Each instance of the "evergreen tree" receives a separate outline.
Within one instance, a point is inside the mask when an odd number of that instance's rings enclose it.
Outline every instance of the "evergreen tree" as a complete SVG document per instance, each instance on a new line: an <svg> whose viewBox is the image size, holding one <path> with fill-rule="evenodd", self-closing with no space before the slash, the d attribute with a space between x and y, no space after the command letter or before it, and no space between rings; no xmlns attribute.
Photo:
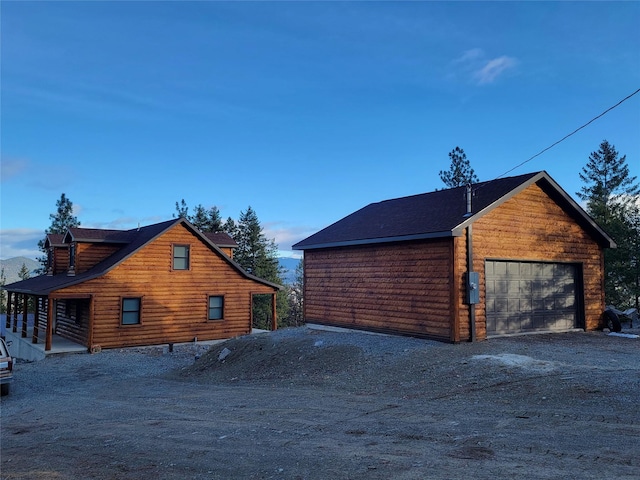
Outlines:
<svg viewBox="0 0 640 480"><path fill-rule="evenodd" d="M199 204L195 207L193 215L189 215L189 208L183 198L181 201L175 203L176 213L174 213L174 218L184 218L191 222L196 228L202 232L214 233L223 232L224 230L219 210L215 205L208 210L201 204Z"/></svg>
<svg viewBox="0 0 640 480"><path fill-rule="evenodd" d="M640 186L636 182L636 177L631 177L625 156L620 157L614 146L604 140L600 145L600 149L590 155L587 164L579 175L584 184L577 196L587 202L587 211L609 234L617 244L617 249L605 249L605 300L607 304L622 308L638 302L638 254L637 245L639 216Z"/></svg>
<svg viewBox="0 0 640 480"><path fill-rule="evenodd" d="M266 253L266 240L262 232L262 228L254 210L249 206L246 211L240 213L237 228L237 238L234 238L238 244L238 248L234 251L234 258L247 272L257 276L261 261L267 258Z"/></svg>
<svg viewBox="0 0 640 480"><path fill-rule="evenodd" d="M464 150L457 146L448 154L451 162L448 172L442 170L438 173L441 179L447 188L453 188L467 185L478 182L478 178L471 167Z"/></svg>
<svg viewBox="0 0 640 480"><path fill-rule="evenodd" d="M229 235L235 240L238 235L238 228L236 222L230 217L229 216L223 225L223 231L227 233Z"/></svg>
<svg viewBox="0 0 640 480"><path fill-rule="evenodd" d="M636 183L636 177L631 177L626 160L626 155L620 157L614 146L604 140L597 152L592 152L586 165L579 174L580 178L585 184L577 194L580 199L587 201L587 210L594 219L606 222L609 215L611 215L613 210L621 206L624 208L640 194L640 186Z"/></svg>
<svg viewBox="0 0 640 480"><path fill-rule="evenodd" d="M73 215L73 203L66 197L65 193L62 193L60 198L56 203L56 213L48 215L51 221L51 225L45 232L45 234L65 234L68 228L80 227L80 223L75 215ZM47 258L47 253L44 247L45 239L41 239L38 243L38 247L44 254L44 256L38 259L42 266L37 272L41 274L46 272Z"/></svg>
<svg viewBox="0 0 640 480"><path fill-rule="evenodd" d="M26 266L26 265L27 264L23 263L18 273L18 277L19 276L21 280L25 280L30 278L30 272Z"/></svg>
<svg viewBox="0 0 640 480"><path fill-rule="evenodd" d="M247 272L265 280L282 285L282 274L277 257L277 246L273 240L266 240L262 227L254 210L249 206L246 211L240 213L234 239L239 244L234 253L234 260ZM268 329L271 322L270 296L258 295L254 299L254 327ZM286 318L288 306L286 292L282 291L277 294L276 307L278 318Z"/></svg>
<svg viewBox="0 0 640 480"><path fill-rule="evenodd" d="M200 204L195 207L195 211L193 216L188 217L192 224L201 231L204 232L218 233L223 231L223 226L219 210L215 205L207 211L203 205Z"/></svg>
<svg viewBox="0 0 640 480"><path fill-rule="evenodd" d="M607 304L613 305L623 309L633 306L640 309L639 301L640 291L640 196L638 196L638 204L630 203L615 205L608 214L606 229L616 242L617 248L613 250L605 250L605 291Z"/></svg>
<svg viewBox="0 0 640 480"><path fill-rule="evenodd" d="M184 218L189 219L188 211L188 207L184 199L181 199L181 201L175 203L176 212L177 213L173 216L179 218Z"/></svg>

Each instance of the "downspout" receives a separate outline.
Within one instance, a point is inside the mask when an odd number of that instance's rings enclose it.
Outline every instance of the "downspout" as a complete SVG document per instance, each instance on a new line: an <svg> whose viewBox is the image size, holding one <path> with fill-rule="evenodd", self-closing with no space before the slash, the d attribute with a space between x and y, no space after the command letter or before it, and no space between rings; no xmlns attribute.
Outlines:
<svg viewBox="0 0 640 480"><path fill-rule="evenodd" d="M472 223L467 228L467 272L473 272L473 254L472 231ZM476 342L476 328L475 307L475 303L469 303L469 318L470 324L471 342ZM470 288L468 284L466 288Z"/></svg>
<svg viewBox="0 0 640 480"><path fill-rule="evenodd" d="M467 294L469 298L468 304L469 306L469 317L471 342L476 342L476 330L475 303L471 299L471 292L470 294L471 284L470 273L474 271L473 264L473 242L472 223L469 223L466 233L467 247ZM472 197L473 193L471 184L468 184L466 190L466 212L465 217L470 217L473 215L472 210Z"/></svg>

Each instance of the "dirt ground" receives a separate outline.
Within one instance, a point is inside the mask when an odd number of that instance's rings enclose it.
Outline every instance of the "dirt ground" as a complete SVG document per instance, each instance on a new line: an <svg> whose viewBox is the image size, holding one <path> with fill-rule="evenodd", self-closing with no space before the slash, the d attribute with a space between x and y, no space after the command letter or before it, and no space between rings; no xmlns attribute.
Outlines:
<svg viewBox="0 0 640 480"><path fill-rule="evenodd" d="M492 479L640 479L640 339L607 336L603 332L521 336L455 345L417 339L297 328L235 339L213 346L207 353L188 347L169 353L166 348L126 349L48 358L42 362L17 364L12 393L1 401L1 479Z"/></svg>

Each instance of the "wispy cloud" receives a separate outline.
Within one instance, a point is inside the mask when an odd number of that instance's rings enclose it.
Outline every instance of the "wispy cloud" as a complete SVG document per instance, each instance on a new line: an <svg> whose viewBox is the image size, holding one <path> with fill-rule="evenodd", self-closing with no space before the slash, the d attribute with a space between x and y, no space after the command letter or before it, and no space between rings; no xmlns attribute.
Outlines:
<svg viewBox="0 0 640 480"><path fill-rule="evenodd" d="M25 159L14 158L8 157L2 157L0 161L0 180L4 182L19 175L23 172L27 170L29 165L29 161Z"/></svg>
<svg viewBox="0 0 640 480"><path fill-rule="evenodd" d="M499 76L507 70L514 67L517 63L514 58L506 56L502 56L497 58L490 60L480 69L475 72L474 77L479 85L483 85L493 83L497 78Z"/></svg>
<svg viewBox="0 0 640 480"><path fill-rule="evenodd" d="M456 78L461 77L469 79L475 84L480 86L494 83L496 80L506 72L512 70L518 63L516 58L504 55L494 58L489 58L485 52L479 48L473 48L462 53L461 55L450 62L448 76L450 78Z"/></svg>
<svg viewBox="0 0 640 480"><path fill-rule="evenodd" d="M3 156L0 160L0 179L2 183L10 181L22 181L26 186L40 190L51 191L63 190L68 186L73 183L77 175L67 164L58 164L54 165L30 160L25 158Z"/></svg>
<svg viewBox="0 0 640 480"><path fill-rule="evenodd" d="M291 226L285 223L279 222L268 222L263 225L265 236L269 239L274 239L282 256L293 256L298 258L301 256L301 252L291 250L292 245L312 234L316 232L318 228L313 228L306 226Z"/></svg>
<svg viewBox="0 0 640 480"><path fill-rule="evenodd" d="M484 51L479 48L475 48L470 50L465 51L461 56L454 60L453 60L452 64L466 64L470 62L473 62L480 58L484 57Z"/></svg>
<svg viewBox="0 0 640 480"><path fill-rule="evenodd" d="M11 258L19 256L35 259L42 255L37 247L38 241L42 239L45 235L43 230L21 228L16 229L8 229L0 230L0 258L5 259Z"/></svg>

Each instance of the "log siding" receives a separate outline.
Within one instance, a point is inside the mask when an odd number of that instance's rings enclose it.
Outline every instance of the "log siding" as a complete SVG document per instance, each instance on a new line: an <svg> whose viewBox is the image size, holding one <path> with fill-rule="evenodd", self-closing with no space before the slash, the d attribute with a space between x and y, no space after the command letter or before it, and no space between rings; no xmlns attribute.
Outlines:
<svg viewBox="0 0 640 480"><path fill-rule="evenodd" d="M548 192L549 184L532 183L518 193L503 200L494 208L474 218L471 224L470 245L468 239L469 227L462 228L454 236L428 240L381 243L362 242L358 245L304 249L305 318L307 322L370 330L430 337L455 342L472 340L471 308L474 312L476 340L487 338L485 263L489 260L508 260L521 262L568 263L576 265L577 325L590 331L602 327L601 316L604 306L604 244L584 228L584 218L570 204L559 204ZM467 274L469 270L479 273L479 303L472 307L467 302ZM470 247L474 255L470 266L467 255Z"/></svg>
<svg viewBox="0 0 640 480"><path fill-rule="evenodd" d="M604 277L602 268L604 252L602 248L559 206L538 185L534 184L473 223L474 263L474 270L480 273L480 304L484 307L486 298L486 290L484 264L487 259L549 262L572 263L580 266L578 273L582 272L582 288L578 290L584 296L577 302L585 308L579 315L584 315L585 330L594 330L600 326L600 318L604 308L604 290L601 282ZM476 316L479 336L486 337L486 320L484 308L479 308Z"/></svg>
<svg viewBox="0 0 640 480"><path fill-rule="evenodd" d="M183 225L178 224L161 236L148 244L101 277L64 289L65 295L78 296L94 294L93 309L92 349L98 346L102 348L184 342L227 338L251 332L251 293L274 294L274 288L244 277L240 272L230 266L220 253L214 251ZM121 301L122 297L142 297L141 323L137 325L121 325ZM212 291L225 297L224 320L208 321L208 298ZM190 245L190 270L173 270L173 244Z"/></svg>
<svg viewBox="0 0 640 480"><path fill-rule="evenodd" d="M84 243L78 242L76 245L76 254L75 271L77 275L88 270L120 249L123 245L113 245L98 243Z"/></svg>
<svg viewBox="0 0 640 480"><path fill-rule="evenodd" d="M305 252L304 268L305 274L305 317L307 322L328 324L350 328L359 328L452 340L450 300L452 273L450 260L452 248L451 239L392 244L312 250Z"/></svg>

